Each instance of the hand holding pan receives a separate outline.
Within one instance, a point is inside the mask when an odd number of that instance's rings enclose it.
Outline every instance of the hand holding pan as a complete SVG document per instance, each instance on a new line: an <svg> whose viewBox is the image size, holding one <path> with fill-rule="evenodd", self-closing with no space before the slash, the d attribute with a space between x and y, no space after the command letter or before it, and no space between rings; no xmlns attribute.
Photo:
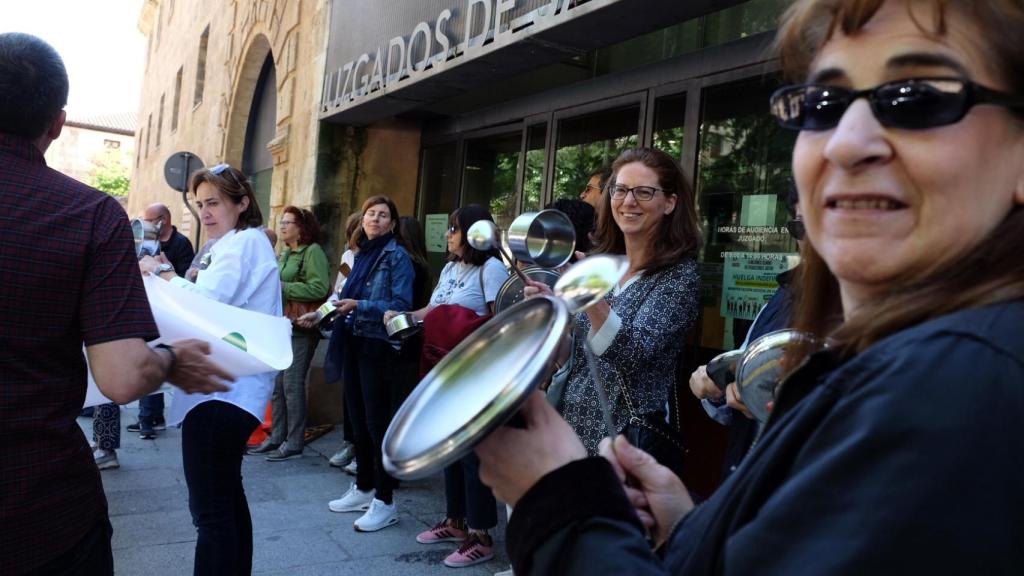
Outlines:
<svg viewBox="0 0 1024 576"><path fill-rule="evenodd" d="M597 302L607 294L628 270L628 262L623 256L599 255L592 256L570 268L555 286L555 296L541 296L525 300L498 314L465 339L428 373L396 413L383 440L383 464L388 473L400 479L413 479L430 475L462 457L480 440L515 414L532 391L553 372L555 361L571 326L571 315Z"/></svg>

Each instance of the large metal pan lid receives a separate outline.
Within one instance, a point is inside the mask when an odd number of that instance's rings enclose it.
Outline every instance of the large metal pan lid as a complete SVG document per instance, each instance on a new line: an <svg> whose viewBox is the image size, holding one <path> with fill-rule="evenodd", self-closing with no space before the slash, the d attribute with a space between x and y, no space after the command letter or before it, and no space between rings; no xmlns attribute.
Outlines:
<svg viewBox="0 0 1024 576"><path fill-rule="evenodd" d="M552 371L554 362L570 323L570 315L564 302L552 297L543 296L526 300L497 315L466 338L429 372L400 408L390 424L383 441L383 464L388 473L399 479L416 479L432 474L463 457L474 445L516 413L528 396Z"/></svg>
<svg viewBox="0 0 1024 576"><path fill-rule="evenodd" d="M499 313L524 300L524 283L518 275L510 275L499 290L495 299L495 310ZM523 270L526 276L533 280L541 282L553 288L561 275L556 270L538 267L530 267Z"/></svg>

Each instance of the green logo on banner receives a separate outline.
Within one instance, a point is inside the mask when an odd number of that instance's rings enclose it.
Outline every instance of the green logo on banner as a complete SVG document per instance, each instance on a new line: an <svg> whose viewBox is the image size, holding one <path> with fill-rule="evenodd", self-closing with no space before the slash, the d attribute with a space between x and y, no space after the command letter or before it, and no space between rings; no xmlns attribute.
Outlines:
<svg viewBox="0 0 1024 576"><path fill-rule="evenodd" d="M221 338L225 341L231 344L244 351L247 351L247 345L245 340L243 336L237 332L233 332Z"/></svg>

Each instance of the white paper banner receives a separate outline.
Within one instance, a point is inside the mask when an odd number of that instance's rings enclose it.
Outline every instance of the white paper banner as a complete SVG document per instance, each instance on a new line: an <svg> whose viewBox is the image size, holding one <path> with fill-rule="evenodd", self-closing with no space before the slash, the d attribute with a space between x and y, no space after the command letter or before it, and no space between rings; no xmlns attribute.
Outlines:
<svg viewBox="0 0 1024 576"><path fill-rule="evenodd" d="M160 333L160 338L149 343L150 346L188 338L199 339L210 343L212 360L236 376L245 376L286 369L292 364L291 323L287 318L249 311L221 303L151 276L144 276L144 283L153 315ZM98 390L90 370L85 406L93 406L111 401Z"/></svg>

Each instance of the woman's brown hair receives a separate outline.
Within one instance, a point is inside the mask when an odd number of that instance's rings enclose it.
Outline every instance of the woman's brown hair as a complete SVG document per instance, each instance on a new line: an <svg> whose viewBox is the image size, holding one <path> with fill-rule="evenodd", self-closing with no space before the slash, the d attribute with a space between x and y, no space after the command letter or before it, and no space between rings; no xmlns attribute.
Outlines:
<svg viewBox="0 0 1024 576"><path fill-rule="evenodd" d="M887 293L862 307L830 335L835 348L845 355L858 353L885 337L906 328L956 311L1024 298L1024 259L1019 255L1024 242L1024 207L1017 205L989 235L967 253L924 277L889 289ZM946 34L948 19L952 17L970 18L978 31L985 31L975 39L988 56L994 71L1012 94L1024 95L1024 46L1019 32L1024 29L1024 4L1019 0L930 0L932 18L925 20L909 0L905 7L924 34L941 37ZM836 33L855 35L874 15L886 0L797 0L785 14L776 41L776 49L788 78L800 82L804 80L816 52ZM824 337L842 316L838 282L809 242L804 242L803 264L794 285L794 327Z"/></svg>
<svg viewBox="0 0 1024 576"><path fill-rule="evenodd" d="M316 217L313 212L307 209L302 209L292 205L284 207L283 213L290 214L294 217L295 224L299 230L299 234L298 245L322 244L322 229Z"/></svg>
<svg viewBox="0 0 1024 576"><path fill-rule="evenodd" d="M222 164L209 168L201 168L192 173L189 182L189 189L194 195L202 183L209 183L233 203L237 205L242 203L243 198L249 198L248 207L240 214L235 227L236 230L243 230L252 227L257 228L262 226L264 222L262 213L255 197L250 183L242 172L230 166Z"/></svg>
<svg viewBox="0 0 1024 576"><path fill-rule="evenodd" d="M686 258L696 258L702 244L702 238L696 216L694 194L679 165L671 156L659 150L651 148L636 148L624 150L612 164L612 174L604 191L598 213L597 236L598 240L597 253L625 254L625 238L612 216L610 187L615 185L620 169L625 165L637 162L649 168L657 174L659 186L666 196L676 195L675 210L661 219L649 260L637 268L651 274L671 266Z"/></svg>
<svg viewBox="0 0 1024 576"><path fill-rule="evenodd" d="M396 204L389 197L382 195L375 195L367 199L363 204L359 213L359 224L349 238L349 248L355 251L359 249L359 242L366 236L361 224L362 218L369 209L374 206L380 204L385 204L388 206L392 221L392 232L399 244L403 244L400 230L398 225L400 216Z"/></svg>

